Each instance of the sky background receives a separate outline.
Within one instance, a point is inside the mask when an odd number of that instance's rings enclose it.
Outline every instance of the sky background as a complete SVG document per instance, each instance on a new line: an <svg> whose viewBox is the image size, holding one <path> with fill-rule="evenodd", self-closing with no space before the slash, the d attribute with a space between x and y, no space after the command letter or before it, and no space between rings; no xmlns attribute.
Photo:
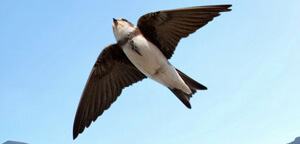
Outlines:
<svg viewBox="0 0 300 144"><path fill-rule="evenodd" d="M265 0L240 1L234 0L193 0L185 1L181 0L167 1L156 0L150 1L134 0L120 1L112 0L108 1L90 0L85 1L49 0L41 1L35 0L0 0L0 139L0 143L10 140L20 141L33 144L51 144L55 143L68 144L76 143L85 144L118 144L122 143L141 144L248 144L285 144L292 141L300 135L300 32L299 1ZM123 90L122 94L112 106L75 140L72 140L72 132L73 122L81 94L93 65L100 52L109 44L116 42L112 30L112 18L125 18L135 24L140 16L153 11L203 5L214 5L217 4L233 4L232 11L222 14L207 25L185 39L181 40L170 62L179 69L194 79L208 87L208 91L198 91L191 100L192 110L188 109L165 87L150 79L146 79Z"/></svg>

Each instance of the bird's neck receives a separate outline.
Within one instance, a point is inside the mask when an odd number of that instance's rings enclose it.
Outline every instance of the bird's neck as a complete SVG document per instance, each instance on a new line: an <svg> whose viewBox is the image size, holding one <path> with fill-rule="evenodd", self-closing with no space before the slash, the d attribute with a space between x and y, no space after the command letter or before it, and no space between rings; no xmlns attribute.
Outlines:
<svg viewBox="0 0 300 144"><path fill-rule="evenodd" d="M118 40L117 39L117 43L119 46L123 46L124 45L130 40L134 37L141 34L140 30L139 29L135 27L135 29L127 34L127 35L123 37Z"/></svg>

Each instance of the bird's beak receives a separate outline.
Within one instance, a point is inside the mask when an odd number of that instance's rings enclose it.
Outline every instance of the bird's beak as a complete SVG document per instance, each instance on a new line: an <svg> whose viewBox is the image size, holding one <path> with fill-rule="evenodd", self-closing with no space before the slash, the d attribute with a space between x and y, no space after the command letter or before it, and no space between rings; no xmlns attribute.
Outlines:
<svg viewBox="0 0 300 144"><path fill-rule="evenodd" d="M113 28L117 26L118 23L116 19L114 17L113 20L113 25L112 23L113 27Z"/></svg>

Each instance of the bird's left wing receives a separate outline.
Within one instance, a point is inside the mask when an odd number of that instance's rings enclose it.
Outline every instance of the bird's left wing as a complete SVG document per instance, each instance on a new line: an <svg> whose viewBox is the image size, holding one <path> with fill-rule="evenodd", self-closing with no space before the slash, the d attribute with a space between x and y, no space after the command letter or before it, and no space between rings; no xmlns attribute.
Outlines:
<svg viewBox="0 0 300 144"><path fill-rule="evenodd" d="M222 12L230 11L229 7L232 5L212 5L210 6L202 6L185 8L169 10L159 11L146 14L141 17L138 21L138 27L144 36L158 47L166 57L168 59L171 57L177 45L181 38L186 37L190 34L194 32L198 29L205 25L215 17L219 16L221 11Z"/></svg>
<svg viewBox="0 0 300 144"><path fill-rule="evenodd" d="M120 95L123 88L128 86L147 77L139 71L129 60L121 49L117 44L113 44L108 46L102 51L95 64L89 77L81 97L81 99L77 110L73 127L73 138L75 139L79 133L83 132L84 128L90 126L91 122L96 120L105 110L109 108L111 104L115 101L118 96Z"/></svg>

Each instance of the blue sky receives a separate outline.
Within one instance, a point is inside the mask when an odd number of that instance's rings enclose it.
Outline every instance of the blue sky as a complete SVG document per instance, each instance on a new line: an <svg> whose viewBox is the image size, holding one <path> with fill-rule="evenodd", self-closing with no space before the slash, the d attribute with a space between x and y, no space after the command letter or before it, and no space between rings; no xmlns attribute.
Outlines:
<svg viewBox="0 0 300 144"><path fill-rule="evenodd" d="M292 141L295 137L300 136L300 91L299 87L300 75L300 32L299 1L290 1L271 0L261 1L257 0L249 1L217 0L159 2L161 0L147 1L130 0L126 1L67 1L1 0L0 5L0 88L0 143L10 140L21 141L34 144L72 143L93 144L99 143L166 144L242 144L284 144ZM191 98L192 110L188 109L165 87L149 79L144 80L124 90L116 102L73 142L72 137L72 129L74 117L81 94L92 67L97 57L103 48L109 44L116 42L112 30L112 18L125 18L135 24L140 16L149 12L160 10L212 4L233 4L232 11L219 16L215 20L180 42L170 62L179 69L196 80L208 87L208 91L200 91Z"/></svg>

